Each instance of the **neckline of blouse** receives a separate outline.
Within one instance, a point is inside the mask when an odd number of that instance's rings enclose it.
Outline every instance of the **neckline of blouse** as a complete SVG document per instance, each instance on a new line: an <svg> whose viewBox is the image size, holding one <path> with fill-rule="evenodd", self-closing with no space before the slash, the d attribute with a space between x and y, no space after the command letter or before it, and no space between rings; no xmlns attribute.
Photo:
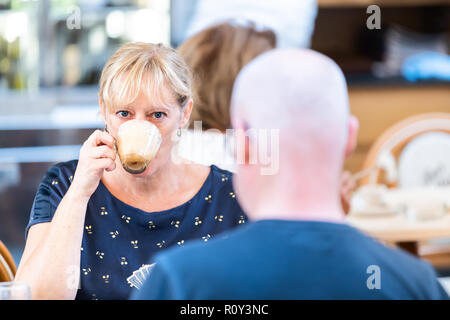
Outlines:
<svg viewBox="0 0 450 320"><path fill-rule="evenodd" d="M103 189L103 191L107 192L113 200L119 204L124 207L147 217L151 216L152 217L159 215L167 215L168 213L181 212L181 209L191 204L199 198L203 197L203 194L205 194L205 190L209 190L211 186L211 183L213 175L214 165L210 165L210 171L202 186L200 188L191 199L179 205L172 208L160 211L155 211L149 212L133 206L126 203L114 196L103 183L100 178L99 187Z"/></svg>

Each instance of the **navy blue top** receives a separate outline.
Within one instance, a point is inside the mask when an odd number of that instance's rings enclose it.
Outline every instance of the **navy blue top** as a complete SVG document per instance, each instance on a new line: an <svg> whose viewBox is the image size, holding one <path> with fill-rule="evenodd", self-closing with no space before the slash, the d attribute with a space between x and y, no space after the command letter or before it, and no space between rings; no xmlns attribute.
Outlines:
<svg viewBox="0 0 450 320"><path fill-rule="evenodd" d="M238 204L233 190L231 173L212 165L209 175L201 188L191 200L172 209L149 213L129 205L114 197L101 181L88 202L81 251L81 273L80 288L77 293L76 299L127 299L136 288L126 280L144 264L151 263L154 255L172 246L184 246L189 240L196 239L206 242L222 231L233 228L246 222L247 218ZM68 162L58 163L50 168L39 186L31 211L30 220L26 232L33 225L45 222L50 222L59 203L70 186L78 161L73 160Z"/></svg>
<svg viewBox="0 0 450 320"><path fill-rule="evenodd" d="M438 282L434 269L429 264L414 257L408 253L386 247L345 224L305 221L264 220L249 223L243 227L223 234L208 243L193 242L181 250L174 248L157 255L154 260L156 264L143 288L134 294L131 298L142 299L448 299L448 296Z"/></svg>

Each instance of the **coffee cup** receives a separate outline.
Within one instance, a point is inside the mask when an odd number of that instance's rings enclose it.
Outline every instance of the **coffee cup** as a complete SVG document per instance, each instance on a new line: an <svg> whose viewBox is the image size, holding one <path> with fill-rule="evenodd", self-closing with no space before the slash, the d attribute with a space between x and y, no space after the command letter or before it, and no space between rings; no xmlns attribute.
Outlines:
<svg viewBox="0 0 450 320"><path fill-rule="evenodd" d="M129 120L120 125L117 133L116 146L116 150L124 169L131 174L138 174L144 172L150 163L155 157L159 149L162 139L161 134L157 127L148 121L142 120Z"/></svg>

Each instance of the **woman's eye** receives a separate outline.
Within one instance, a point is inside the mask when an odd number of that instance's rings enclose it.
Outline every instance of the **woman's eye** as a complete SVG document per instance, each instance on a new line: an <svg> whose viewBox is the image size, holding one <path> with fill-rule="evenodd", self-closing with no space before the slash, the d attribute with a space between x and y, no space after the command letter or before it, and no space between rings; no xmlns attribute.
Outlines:
<svg viewBox="0 0 450 320"><path fill-rule="evenodd" d="M165 117L167 115L163 112L154 112L153 114L154 118L159 119L161 119Z"/></svg>
<svg viewBox="0 0 450 320"><path fill-rule="evenodd" d="M122 117L126 117L130 114L129 113L128 111L120 111L116 113Z"/></svg>

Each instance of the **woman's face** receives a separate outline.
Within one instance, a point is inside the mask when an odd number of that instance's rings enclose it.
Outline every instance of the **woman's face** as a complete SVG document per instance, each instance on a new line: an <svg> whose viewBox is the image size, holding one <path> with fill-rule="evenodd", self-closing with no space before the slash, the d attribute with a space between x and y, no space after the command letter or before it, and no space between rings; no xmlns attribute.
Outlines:
<svg viewBox="0 0 450 320"><path fill-rule="evenodd" d="M162 99L153 99L147 95L145 91L141 90L135 101L129 105L119 106L112 108L105 108L100 100L101 111L108 128L108 132L116 139L119 126L125 122L133 119L149 121L157 127L161 133L162 139L158 153L144 172L133 176L143 177L152 175L157 170L171 161L171 152L175 142L176 133L179 128L183 128L187 123L192 109L192 100L188 101L184 108L179 105L174 96L167 87L161 93ZM116 161L120 161L118 156ZM120 166L123 171L124 169Z"/></svg>

